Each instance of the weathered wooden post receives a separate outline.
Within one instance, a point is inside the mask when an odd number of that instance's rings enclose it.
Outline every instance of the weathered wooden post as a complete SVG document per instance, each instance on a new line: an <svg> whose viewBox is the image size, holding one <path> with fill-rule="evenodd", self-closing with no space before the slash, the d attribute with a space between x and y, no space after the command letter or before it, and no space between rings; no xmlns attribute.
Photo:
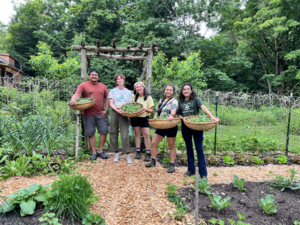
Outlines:
<svg viewBox="0 0 300 225"><path fill-rule="evenodd" d="M84 49L85 45L85 42L82 41L81 44L82 48L81 49L81 82L86 82L87 80L87 51L85 47Z"/></svg>
<svg viewBox="0 0 300 225"><path fill-rule="evenodd" d="M196 186L195 201L195 225L198 225L198 218L199 202L199 171L196 166L196 184L195 188Z"/></svg>
<svg viewBox="0 0 300 225"><path fill-rule="evenodd" d="M148 56L146 62L147 64L145 65L147 74L146 81L146 88L149 92L150 88L151 81L152 75L152 67L153 53L153 49L149 49L148 52Z"/></svg>
<svg viewBox="0 0 300 225"><path fill-rule="evenodd" d="M77 109L76 114L77 120L76 139L75 153L75 157L78 157L79 144L79 140L80 124L80 111L78 110Z"/></svg>

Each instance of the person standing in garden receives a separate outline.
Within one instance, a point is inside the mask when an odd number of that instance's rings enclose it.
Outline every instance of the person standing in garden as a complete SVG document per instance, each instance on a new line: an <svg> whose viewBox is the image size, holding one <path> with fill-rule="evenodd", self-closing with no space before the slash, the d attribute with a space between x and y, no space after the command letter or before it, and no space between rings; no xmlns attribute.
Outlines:
<svg viewBox="0 0 300 225"><path fill-rule="evenodd" d="M149 116L153 111L153 106L154 106L152 97L150 96L145 88L145 86L143 82L139 81L134 84L134 89L133 102L135 102L143 104L143 112L139 116L131 118L131 126L132 126L135 133L136 156L135 159L140 159L140 153L141 135L141 131L143 136L146 149L148 155L150 155L150 134L149 136L150 128L149 121Z"/></svg>
<svg viewBox="0 0 300 225"><path fill-rule="evenodd" d="M175 144L178 128L177 124L175 127L167 129L157 129L154 134L152 139L151 146L151 162L146 164L145 166L148 167L152 167L156 166L157 148L158 144L163 140L165 136L167 136L167 140L170 148L170 166L167 172L172 174L175 170L175 165L176 151ZM173 99L173 95L175 91L175 87L172 85L167 85L165 89L165 97L159 101L159 103L156 108L155 118L158 117L167 117L170 122L172 121L176 113L178 106L178 102L174 97ZM147 154L145 160L146 161L150 161L150 154Z"/></svg>
<svg viewBox="0 0 300 225"><path fill-rule="evenodd" d="M122 74L117 74L114 78L117 85L118 86L109 91L108 98L110 101L110 107L112 108L110 116L110 146L112 150L116 153L115 155L114 162L119 162L119 150L118 141L119 127L120 129L121 138L122 144L122 151L127 153L127 163L130 164L132 163L129 153L129 121L128 117L124 116L122 110L120 109L122 105L127 103L132 102L132 94L125 86L125 76Z"/></svg>
<svg viewBox="0 0 300 225"><path fill-rule="evenodd" d="M84 128L85 132L85 135L89 137L89 142L92 152L91 159L96 160L97 156L103 159L109 158L104 154L103 149L106 138L108 131L109 122L107 117L109 106L109 101L106 101L105 110L103 110L105 100L106 100L108 95L108 91L107 87L103 84L98 82L99 77L99 73L96 69L92 69L89 73L89 81L81 83L78 87L76 93L71 97L70 105L77 105L77 100L81 97L86 98L90 97L95 99L95 105L88 109L82 111ZM98 130L98 133L100 133L99 142L99 149L96 153L95 147L96 143L95 136L95 130L96 126Z"/></svg>
<svg viewBox="0 0 300 225"><path fill-rule="evenodd" d="M201 178L207 178L207 172L205 158L203 151L203 131L193 130L189 128L185 125L183 120L181 125L182 129L182 135L184 140L186 144L187 156L188 166L188 170L185 174L185 176L190 176L195 174L195 162L193 146L192 138L193 136L198 158L199 175L200 173ZM199 114L199 109L203 110L211 119L213 121L217 123L219 122L219 119L213 116L206 106L204 105L202 101L195 93L191 84L190 83L186 83L182 85L182 86L180 91L178 113L181 119L185 117Z"/></svg>

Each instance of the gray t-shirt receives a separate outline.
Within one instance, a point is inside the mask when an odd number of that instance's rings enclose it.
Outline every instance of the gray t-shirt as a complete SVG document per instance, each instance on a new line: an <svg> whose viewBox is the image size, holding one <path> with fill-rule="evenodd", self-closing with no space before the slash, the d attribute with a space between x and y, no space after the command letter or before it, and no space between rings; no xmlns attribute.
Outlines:
<svg viewBox="0 0 300 225"><path fill-rule="evenodd" d="M114 106L120 106L127 103L132 102L132 95L131 91L130 91L126 88L122 89L122 90L117 87L112 89L111 89L109 93L107 98L109 99L113 99L113 102Z"/></svg>

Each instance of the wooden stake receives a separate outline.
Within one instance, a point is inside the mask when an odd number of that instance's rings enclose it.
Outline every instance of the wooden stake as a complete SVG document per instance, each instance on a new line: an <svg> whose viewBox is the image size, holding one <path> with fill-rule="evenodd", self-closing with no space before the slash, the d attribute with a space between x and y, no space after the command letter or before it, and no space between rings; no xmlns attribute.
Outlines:
<svg viewBox="0 0 300 225"><path fill-rule="evenodd" d="M87 50L83 47L85 46L85 42L82 42L81 45L82 45L81 52L81 80L82 82L86 82L87 80L87 56L86 58Z"/></svg>
<svg viewBox="0 0 300 225"><path fill-rule="evenodd" d="M152 67L153 55L153 51L152 49L148 51L147 63L146 66L145 64L147 73L146 82L146 90L149 91L150 91L150 87L152 75Z"/></svg>
<svg viewBox="0 0 300 225"><path fill-rule="evenodd" d="M77 123L76 138L75 154L75 157L78 157L79 144L79 140L80 126L80 111L78 110L76 111Z"/></svg>
<svg viewBox="0 0 300 225"><path fill-rule="evenodd" d="M196 168L196 186L195 201L195 225L198 225L198 217L199 201L199 173L197 167Z"/></svg>

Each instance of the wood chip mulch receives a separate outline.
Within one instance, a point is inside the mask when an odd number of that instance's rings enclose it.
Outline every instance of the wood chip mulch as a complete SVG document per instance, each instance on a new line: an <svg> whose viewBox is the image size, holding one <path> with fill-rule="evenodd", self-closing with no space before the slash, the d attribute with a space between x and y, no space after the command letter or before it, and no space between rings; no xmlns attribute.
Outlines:
<svg viewBox="0 0 300 225"><path fill-rule="evenodd" d="M139 224L195 224L191 215L186 215L183 221L175 221L167 215L175 212L174 204L168 201L166 189L169 182L180 187L184 186L183 182L184 174L188 169L184 167L177 168L173 174L168 174L165 169L158 163L156 167L150 168L146 168L143 159L139 160L134 159L135 154L131 154L132 164L127 164L126 155L121 155L118 163L113 162L114 153L107 153L109 159L105 160L98 158L96 163L88 162L81 163L77 171L88 178L94 190L95 194L99 195L99 201L91 208L91 212L100 214L104 217L108 225ZM288 176L289 169L293 168L300 171L300 165L294 165L290 166L282 165L267 165L269 166L253 167L238 166L230 167L212 167L208 168L208 175L209 183L213 184L222 183L229 183L233 181L233 173L249 181L261 182L270 179L269 171L273 171L277 174ZM24 188L34 183L39 183L43 185L51 184L58 176L39 176L37 177L13 177L4 181L0 182L1 197L16 192L20 188ZM188 182L192 181L192 178L187 178Z"/></svg>

